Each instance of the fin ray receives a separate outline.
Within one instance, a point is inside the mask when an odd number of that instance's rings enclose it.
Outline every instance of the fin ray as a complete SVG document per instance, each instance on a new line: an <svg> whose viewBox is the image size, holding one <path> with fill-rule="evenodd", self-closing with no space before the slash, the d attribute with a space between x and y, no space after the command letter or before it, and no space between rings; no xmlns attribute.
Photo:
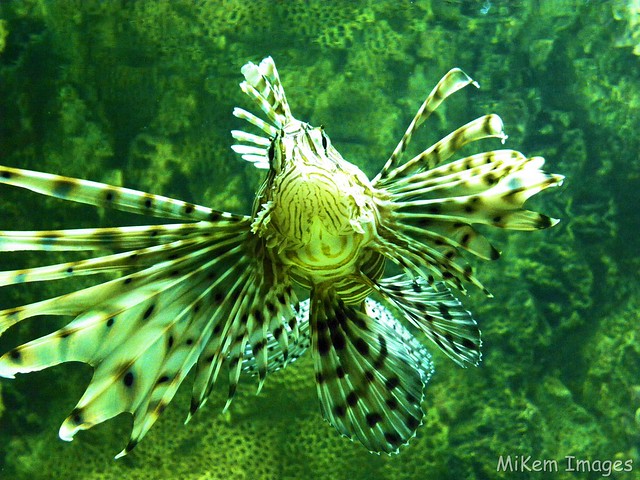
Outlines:
<svg viewBox="0 0 640 480"><path fill-rule="evenodd" d="M210 208L163 196L97 182L5 166L0 166L0 184L6 184L30 190L36 193L61 199L103 207L108 207L123 211L150 216L179 219L187 221L206 221L224 218L233 221L243 220L248 217L215 210Z"/></svg>
<svg viewBox="0 0 640 480"><path fill-rule="evenodd" d="M404 177L430 169L451 157L454 153L465 145L486 138L499 138L504 142L506 135L504 134L502 121L498 115L490 114L474 120L452 132L404 164L389 172L379 185L384 186L393 182L398 178Z"/></svg>
<svg viewBox="0 0 640 480"><path fill-rule="evenodd" d="M459 68L454 68L449 71L438 83L431 92L421 106L398 144L378 175L371 181L375 186L378 182L385 180L389 172L395 167L411 140L413 135L418 128L438 107L447 97L470 84L479 87L479 85L475 82Z"/></svg>

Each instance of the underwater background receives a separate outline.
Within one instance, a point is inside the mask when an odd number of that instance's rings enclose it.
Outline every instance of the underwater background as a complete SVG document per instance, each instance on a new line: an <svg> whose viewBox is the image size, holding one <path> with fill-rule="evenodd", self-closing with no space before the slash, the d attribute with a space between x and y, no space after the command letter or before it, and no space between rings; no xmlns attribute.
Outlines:
<svg viewBox="0 0 640 480"><path fill-rule="evenodd" d="M263 174L232 153L230 130L244 125L231 115L234 106L251 106L238 87L241 65L271 55L275 60L295 117L323 126L342 155L373 177L387 159L422 101L444 73L458 65L482 85L480 90L468 88L449 99L413 140L414 153L480 114L497 113L504 119L508 147L547 158L546 170L566 175L565 186L535 198L535 208L563 221L549 231L490 235L504 255L498 262L478 265L478 276L496 297L488 300L477 290L462 300L479 321L483 336L483 361L479 368L461 369L430 345L437 371L427 388L426 421L410 444L394 457L371 455L362 446L342 438L321 418L309 356L270 376L258 397L253 380L243 383L228 413L221 415L227 388L216 388L207 406L186 426L182 425L189 406L189 381L135 452L115 462L113 457L127 442L132 419L124 415L64 442L57 438L58 427L75 405L92 375L88 365L70 364L0 382L0 479L435 479L640 478L640 0L584 1L556 0L516 1L236 1L159 1L25 0L0 2L0 163L110 183L175 197L232 212L248 213ZM140 217L68 203L8 187L0 189L0 229L49 229L134 224ZM1 289L0 309L46 298L90 283L75 279L63 286L46 283ZM0 353L61 325L47 318L18 325L0 337ZM497 471L500 455L558 461L558 472ZM0 271L37 264L39 256L27 253L0 256ZM591 471L567 471L567 456L589 461ZM632 472L606 472L606 461L632 462ZM68 254L49 254L50 264L70 258ZM498 148L498 141L484 141L482 148Z"/></svg>

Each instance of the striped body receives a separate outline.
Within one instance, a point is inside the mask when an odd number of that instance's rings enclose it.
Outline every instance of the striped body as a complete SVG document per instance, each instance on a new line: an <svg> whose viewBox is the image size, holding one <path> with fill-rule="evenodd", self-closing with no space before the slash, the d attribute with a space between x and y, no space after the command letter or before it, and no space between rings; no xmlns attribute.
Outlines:
<svg viewBox="0 0 640 480"><path fill-rule="evenodd" d="M326 282L335 282L355 274L361 266L363 249L372 243L375 233L375 205L372 200L373 189L365 175L355 166L345 161L331 144L321 128L313 128L307 124L292 120L273 141L270 151L273 158L272 163L277 164L266 180L256 204L259 208L254 225L254 232L263 238L275 258L291 269L291 274L305 287ZM360 295L359 302L366 296L367 290Z"/></svg>

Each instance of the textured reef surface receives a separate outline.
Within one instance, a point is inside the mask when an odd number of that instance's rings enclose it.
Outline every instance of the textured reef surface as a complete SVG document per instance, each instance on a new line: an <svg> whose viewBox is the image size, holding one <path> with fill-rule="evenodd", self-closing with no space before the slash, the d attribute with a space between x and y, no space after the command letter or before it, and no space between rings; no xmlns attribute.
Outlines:
<svg viewBox="0 0 640 480"><path fill-rule="evenodd" d="M504 257L479 272L496 298L488 300L473 292L465 301L473 306L483 331L483 362L478 369L460 369L432 348L437 371L426 395L427 421L409 447L394 457L376 456L336 435L319 416L311 362L306 358L271 376L257 398L252 383L243 386L228 414L219 415L227 391L215 390L207 408L183 427L190 393L183 388L154 429L130 457L113 461L127 435L130 419L124 416L81 435L69 445L57 439L57 430L90 379L89 367L69 364L0 384L0 477L16 479L202 478L221 479L330 479L515 478L513 472L497 471L499 456L513 455L559 461L554 478L578 479L576 472L566 471L566 455L589 460L592 470L579 478L601 478L604 461L633 461L634 472L613 472L610 478L636 478L640 469L640 218L637 207L640 181L640 1L585 2L574 0L432 2L362 1L134 1L11 0L0 3L0 149L4 164L128 186L241 213L249 212L261 174L232 153L233 106L246 104L238 87L241 65L272 55L276 60L296 116L324 126L343 156L370 174L380 169L431 86L451 67L459 66L481 83L481 91L459 93L414 141L416 150L484 112L502 115L511 147L545 157L550 168L567 176L563 192L536 200L544 211L563 220L557 229L529 235L512 235L496 239ZM31 229L117 225L132 222L131 216L68 204L7 188L0 191L0 228ZM0 290L0 309L61 293L55 286L46 284ZM52 318L22 324L0 339L0 352L59 326ZM30 254L2 256L2 270L31 265ZM542 478L540 473L524 471L517 478Z"/></svg>

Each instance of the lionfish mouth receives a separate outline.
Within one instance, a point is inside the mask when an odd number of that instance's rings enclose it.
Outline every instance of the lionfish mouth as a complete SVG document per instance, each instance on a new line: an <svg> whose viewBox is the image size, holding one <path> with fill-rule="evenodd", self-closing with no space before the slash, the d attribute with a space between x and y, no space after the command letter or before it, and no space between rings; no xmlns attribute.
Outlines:
<svg viewBox="0 0 640 480"><path fill-rule="evenodd" d="M252 216L233 214L171 198L105 184L0 165L0 183L67 200L176 221L169 224L103 228L0 232L0 251L92 251L98 256L84 260L0 272L0 286L109 273L112 279L64 295L0 311L0 334L23 320L43 315L70 316L72 321L60 329L10 350L0 358L0 375L6 378L76 360L94 366L95 373L81 399L62 425L59 434L63 440L126 411L134 416L130 442L118 456L126 455L142 439L167 406L190 371L195 370L189 418L204 404L224 367L228 380L228 408L242 374L257 375L259 391L268 374L285 367L310 349L322 414L342 434L358 441L373 452L394 453L414 436L424 417L422 403L433 368L430 355L404 324L423 333L459 365L477 365L480 360L480 332L474 319L455 297L450 288L463 291L467 283L485 290L461 256L465 252L491 261L500 254L472 225L479 224L508 229L533 230L552 226L558 221L523 208L524 201L541 190L562 184L562 176L542 172L543 159L507 149L486 152L445 163L461 146L489 136L505 139L500 118L490 114L463 126L403 164L400 159L418 126L452 93L474 82L458 68L446 74L421 106L402 139L377 176L370 182L358 168L342 159L320 128L294 138L290 126L295 124L272 58L266 58L258 65L246 63L241 88L267 116L268 121L237 107L234 115L249 122L263 133L231 132L238 143L232 148L251 164L269 171ZM297 166L288 175L280 174L297 151L312 168L336 164L336 174L326 174L309 188L315 212L304 211L304 195L292 195ZM386 259L400 267L402 274L384 278ZM299 302L294 284L308 288L310 299Z"/></svg>

